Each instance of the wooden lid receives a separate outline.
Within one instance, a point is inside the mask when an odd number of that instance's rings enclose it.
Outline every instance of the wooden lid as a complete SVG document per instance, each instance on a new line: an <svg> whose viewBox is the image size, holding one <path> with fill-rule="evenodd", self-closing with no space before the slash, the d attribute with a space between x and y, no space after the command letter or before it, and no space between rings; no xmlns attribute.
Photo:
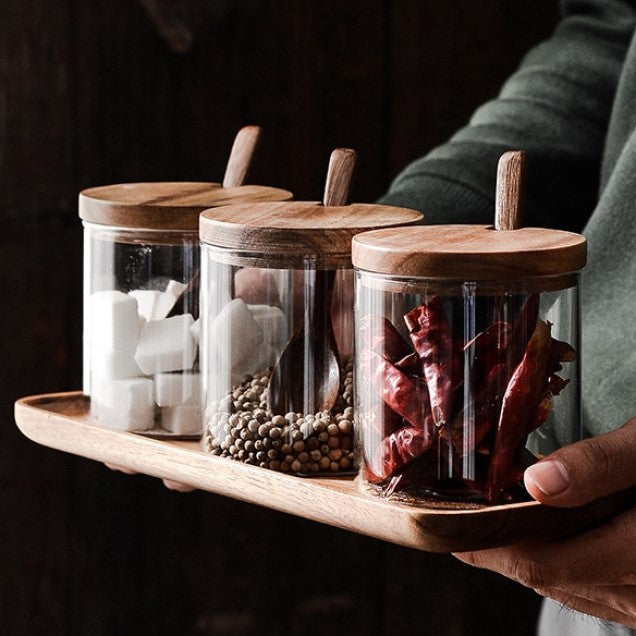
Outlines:
<svg viewBox="0 0 636 636"><path fill-rule="evenodd" d="M352 257L354 266L367 271L398 276L454 280L513 280L527 277L556 276L580 271L586 264L586 239L579 234L542 228L523 228L512 230L495 230L494 226L478 225L431 225L404 229L400 228L375 231L357 235L353 240Z"/></svg>
<svg viewBox="0 0 636 636"><path fill-rule="evenodd" d="M79 196L79 215L84 221L116 227L156 230L169 230L196 231L198 227L198 216L206 208L237 203L246 203L260 201L285 201L292 198L292 193L285 190L264 186L248 185L226 188L217 183L187 182L155 182L110 185L83 190Z"/></svg>
<svg viewBox="0 0 636 636"><path fill-rule="evenodd" d="M293 202L244 204L206 210L200 217L200 239L214 246L269 255L281 255L296 256L312 254L325 257L341 257L350 262L351 242L354 235L369 230L412 224L421 221L422 214L414 210L389 206L365 204L355 204L340 206L324 206L316 202Z"/></svg>

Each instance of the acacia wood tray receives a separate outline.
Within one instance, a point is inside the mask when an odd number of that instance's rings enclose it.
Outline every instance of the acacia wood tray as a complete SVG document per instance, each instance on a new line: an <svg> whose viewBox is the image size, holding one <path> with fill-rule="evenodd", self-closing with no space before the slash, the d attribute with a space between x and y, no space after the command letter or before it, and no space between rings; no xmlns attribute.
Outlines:
<svg viewBox="0 0 636 636"><path fill-rule="evenodd" d="M353 477L307 478L292 476L210 455L200 450L198 442L160 440L97 426L88 414L88 400L80 391L32 396L18 400L15 405L16 422L24 435L39 444L98 461L117 464L148 475L175 480L208 491L420 550L435 552L461 551L498 546L528 538L563 536L593 526L633 501L633 495L600 500L585 507L567 510L551 508L532 502L493 506L456 507L449 509L392 502L359 490Z"/></svg>

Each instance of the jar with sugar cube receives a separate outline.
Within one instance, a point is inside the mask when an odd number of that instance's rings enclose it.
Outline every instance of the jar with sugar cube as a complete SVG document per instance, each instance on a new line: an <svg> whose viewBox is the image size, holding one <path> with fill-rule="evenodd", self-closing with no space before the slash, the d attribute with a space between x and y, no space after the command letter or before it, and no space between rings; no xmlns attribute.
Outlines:
<svg viewBox="0 0 636 636"><path fill-rule="evenodd" d="M351 239L359 231L419 222L423 215L416 211L380 205L345 204L349 178L355 153L339 148L332 155L324 201L244 204L204 211L199 222L202 246L201 351L204 397L204 450L219 456L278 471L302 475L315 475L350 472L354 468L353 383L353 274L351 262Z"/></svg>
<svg viewBox="0 0 636 636"><path fill-rule="evenodd" d="M92 188L82 191L79 197L79 214L84 226L84 393L90 397L90 415L105 427L159 436L199 437L201 433L199 356L198 350L200 253L198 234L198 216L202 210L217 205L291 199L291 193L275 188L232 184L231 161L223 184L183 182L177 183L134 183Z"/></svg>
<svg viewBox="0 0 636 636"><path fill-rule="evenodd" d="M586 263L586 240L580 234L535 227L519 228L524 154L516 152L501 157L495 225L432 225L410 229L383 230L356 235L351 252L356 272L356 409L361 445L360 483L365 491L404 501L435 501L435 506L462 504L502 504L529 498L523 489L523 471L539 457L581 438L579 406L578 273Z"/></svg>

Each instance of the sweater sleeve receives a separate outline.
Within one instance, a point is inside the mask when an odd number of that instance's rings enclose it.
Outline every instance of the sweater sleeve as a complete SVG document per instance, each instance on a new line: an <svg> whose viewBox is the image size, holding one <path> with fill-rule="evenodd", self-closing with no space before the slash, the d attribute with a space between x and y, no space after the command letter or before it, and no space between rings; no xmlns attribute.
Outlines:
<svg viewBox="0 0 636 636"><path fill-rule="evenodd" d="M514 75L505 83L498 97L477 109L467 126L457 132L448 142L407 166L396 178L380 203L416 208L424 212L424 223L492 223L497 160L505 150L522 149L528 153L528 180L524 224L581 231L593 209L598 196L601 159L616 86L636 20L636 0L563 0L563 18L551 38L529 52Z"/></svg>

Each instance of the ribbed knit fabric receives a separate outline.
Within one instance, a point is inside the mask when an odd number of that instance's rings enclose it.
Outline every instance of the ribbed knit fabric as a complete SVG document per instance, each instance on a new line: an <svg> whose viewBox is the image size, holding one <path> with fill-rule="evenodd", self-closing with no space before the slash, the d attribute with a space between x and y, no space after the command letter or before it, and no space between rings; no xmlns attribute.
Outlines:
<svg viewBox="0 0 636 636"><path fill-rule="evenodd" d="M617 427L636 414L636 116L636 0L565 0L562 4L564 17L551 38L528 53L517 72L507 81L497 98L478 109L468 124L445 144L408 166L396 179L381 203L417 208L425 214L424 223L489 223L493 221L496 166L499 156L508 149L526 149L529 165L525 224L584 232L589 242L588 265L582 277L582 390L583 424L588 434L598 435ZM608 623L546 603L538 630L541 636L636 634L636 630Z"/></svg>
<svg viewBox="0 0 636 636"><path fill-rule="evenodd" d="M636 367L636 105L636 0L566 0L563 4L564 17L551 38L527 54L516 72L505 84L497 98L477 109L470 122L446 143L408 166L395 180L381 203L417 208L424 213L424 223L493 223L496 167L499 156L508 149L524 149L528 155L528 186L524 225L583 231L589 242L588 265L582 278L582 383L584 427L590 434L599 434L621 425L636 412L634 374Z"/></svg>

